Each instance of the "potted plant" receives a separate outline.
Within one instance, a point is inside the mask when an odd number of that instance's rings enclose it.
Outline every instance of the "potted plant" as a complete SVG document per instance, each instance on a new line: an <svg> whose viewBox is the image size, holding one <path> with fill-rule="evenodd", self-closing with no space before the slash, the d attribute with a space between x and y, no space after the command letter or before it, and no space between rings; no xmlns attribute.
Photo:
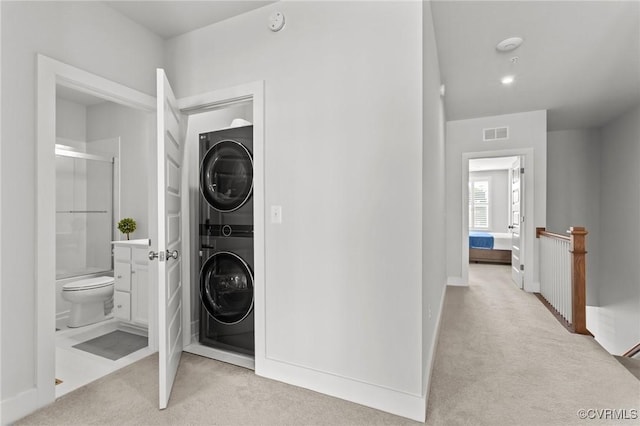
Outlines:
<svg viewBox="0 0 640 426"><path fill-rule="evenodd" d="M130 238L130 233L133 233L136 229L136 222L134 219L130 218L124 218L118 222L117 226L118 230L127 235L127 240L131 239Z"/></svg>

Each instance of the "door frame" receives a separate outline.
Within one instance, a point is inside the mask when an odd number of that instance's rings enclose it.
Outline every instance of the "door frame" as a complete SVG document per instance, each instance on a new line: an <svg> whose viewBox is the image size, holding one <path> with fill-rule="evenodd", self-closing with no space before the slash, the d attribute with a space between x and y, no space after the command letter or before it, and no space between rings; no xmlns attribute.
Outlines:
<svg viewBox="0 0 640 426"><path fill-rule="evenodd" d="M60 85L116 103L151 113L156 110L156 101L154 97L43 55L37 54L37 111L36 162L36 256L36 336L35 344L36 352L35 381L37 394L36 409L55 401L55 287L50 283L55 280L55 163L56 123L56 86ZM149 312L149 345L153 350L157 350L157 319L154 312ZM151 285L150 297L153 306L157 306L157 289Z"/></svg>
<svg viewBox="0 0 640 426"><path fill-rule="evenodd" d="M469 281L469 225L468 202L469 160L473 159L503 157L519 156L523 157L525 172L524 176L525 196L525 222L521 228L525 238L524 251L524 263L526 267L524 277L524 290L530 292L534 291L534 242L535 228L534 205L534 150L530 148L471 152L462 152L462 186L461 190L462 198L462 249L461 264L462 282L468 285Z"/></svg>
<svg viewBox="0 0 640 426"><path fill-rule="evenodd" d="M266 262L265 251L265 135L264 131L265 113L265 82L260 80L227 88L215 90L193 96L177 98L178 108L182 113L189 116L246 102L251 102L253 121L253 159L254 247L254 300L255 346L254 367L256 374L260 374L263 368L266 356L266 298L265 294L266 282L265 266ZM198 212L196 208L193 214L183 214L182 232L184 257L192 259L191 251L194 247L193 235L190 231L189 219L197 226ZM191 303L183 309L183 347L191 346L189 352L198 353L197 343L192 342ZM182 199L182 210L189 212L193 204L192 196L199 197L199 192L192 193L187 185L192 181L190 173L198 174L199 170L188 170L188 165L182 178L183 193L188 195ZM192 155L198 156L198 146L187 142L185 158L189 166ZM184 267L182 271L183 282L191 284L192 279L199 279L191 276L192 268ZM191 285L183 285L183 301L191 301ZM229 361L224 354L219 354L222 361ZM205 351L205 356L215 351ZM195 149L195 153L191 153L190 149ZM198 267L192 272L197 273ZM252 368L248 363L245 367ZM233 362L239 361L235 357Z"/></svg>

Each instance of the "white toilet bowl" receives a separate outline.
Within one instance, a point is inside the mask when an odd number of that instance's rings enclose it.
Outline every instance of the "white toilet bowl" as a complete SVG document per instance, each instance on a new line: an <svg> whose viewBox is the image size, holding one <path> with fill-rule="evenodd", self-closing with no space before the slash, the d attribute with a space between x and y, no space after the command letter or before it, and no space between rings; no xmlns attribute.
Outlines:
<svg viewBox="0 0 640 426"><path fill-rule="evenodd" d="M63 285L62 293L62 297L71 303L71 311L68 326L72 328L88 325L102 321L108 318L105 305L112 300L114 293L114 277L102 276L70 282Z"/></svg>

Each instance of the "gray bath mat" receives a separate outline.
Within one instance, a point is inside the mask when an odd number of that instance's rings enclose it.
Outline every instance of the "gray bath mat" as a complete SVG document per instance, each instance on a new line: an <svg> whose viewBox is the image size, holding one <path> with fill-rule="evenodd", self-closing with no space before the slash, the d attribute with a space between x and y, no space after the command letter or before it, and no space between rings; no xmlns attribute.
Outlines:
<svg viewBox="0 0 640 426"><path fill-rule="evenodd" d="M148 342L148 338L118 330L109 333L104 335L84 342L73 346L73 348L79 349L114 361L119 359L147 346Z"/></svg>

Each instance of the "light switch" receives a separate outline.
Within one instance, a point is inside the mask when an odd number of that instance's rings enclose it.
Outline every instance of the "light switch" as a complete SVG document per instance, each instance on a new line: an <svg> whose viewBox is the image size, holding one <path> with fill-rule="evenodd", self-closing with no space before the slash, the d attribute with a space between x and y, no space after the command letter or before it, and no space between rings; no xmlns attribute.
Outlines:
<svg viewBox="0 0 640 426"><path fill-rule="evenodd" d="M272 206L271 207L271 223L278 224L282 223L282 207L278 205L274 205Z"/></svg>

